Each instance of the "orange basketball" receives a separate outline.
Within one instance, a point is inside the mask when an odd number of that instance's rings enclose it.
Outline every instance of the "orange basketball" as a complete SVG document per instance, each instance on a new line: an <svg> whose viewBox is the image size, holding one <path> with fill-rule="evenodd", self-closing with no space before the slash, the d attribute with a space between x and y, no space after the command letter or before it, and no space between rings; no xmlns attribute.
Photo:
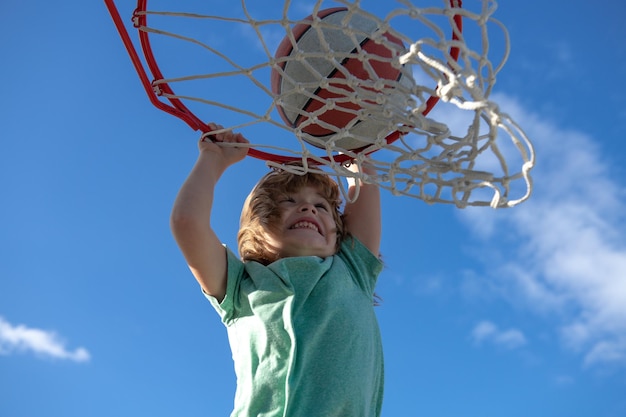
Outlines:
<svg viewBox="0 0 626 417"><path fill-rule="evenodd" d="M271 70L271 89L278 99L277 104L278 112L285 123L325 142L334 136L338 129L346 129L349 134L336 141L336 146L345 149L356 149L366 145L378 137L385 136L393 131L390 121L363 108L364 101L355 97L355 91L346 79L346 74L353 76L358 81L400 81L403 72L391 64L391 60L405 50L401 40L388 33L381 34L376 21L358 14L350 15L347 8L332 8L320 11L317 15L322 24L313 26L306 21L313 21L312 16L307 17L304 23L298 23L292 30L295 45L289 36L285 37L279 46L275 55L278 64ZM364 89L373 94L382 93L369 83ZM388 82L382 90L388 91L395 84ZM365 101L370 104L376 104L371 98ZM316 146L323 147L318 143L308 141ZM370 142L364 141L363 137L370 138Z"/></svg>

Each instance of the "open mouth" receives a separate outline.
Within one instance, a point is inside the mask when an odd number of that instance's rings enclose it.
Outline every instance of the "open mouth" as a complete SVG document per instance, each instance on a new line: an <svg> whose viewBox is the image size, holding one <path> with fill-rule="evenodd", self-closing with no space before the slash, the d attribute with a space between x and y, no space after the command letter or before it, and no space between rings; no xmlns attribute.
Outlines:
<svg viewBox="0 0 626 417"><path fill-rule="evenodd" d="M320 233L320 231L318 225L313 222L306 220L302 220L297 222L292 226L288 229L305 229L312 230L318 233Z"/></svg>

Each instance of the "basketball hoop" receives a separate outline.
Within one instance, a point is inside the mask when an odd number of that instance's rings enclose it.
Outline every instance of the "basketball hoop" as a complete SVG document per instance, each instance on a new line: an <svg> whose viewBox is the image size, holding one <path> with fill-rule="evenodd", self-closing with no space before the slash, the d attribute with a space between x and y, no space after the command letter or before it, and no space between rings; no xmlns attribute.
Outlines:
<svg viewBox="0 0 626 417"><path fill-rule="evenodd" d="M206 135L214 134L208 124L210 120L243 133L251 142L248 154L272 166L297 172L319 172L341 177L358 177L365 182L375 183L394 194L418 198L430 203L451 203L459 207L474 206L511 207L529 198L532 187L530 172L534 164L534 149L522 129L489 98L497 75L508 55L509 43L505 27L492 17L497 3L487 0L458 0L445 0L440 7L417 7L408 0L378 4L372 12L358 0L319 0L305 13L289 0L217 4L199 3L208 10L164 11L169 2L153 0L148 10L147 0L139 0L127 28L113 0L104 0L152 104ZM314 50L302 48L294 29L305 25L319 37ZM294 78L287 68L307 68L315 77L308 83ZM295 93L319 102L312 108L295 107L290 99ZM317 62L331 63L341 76L330 79L326 74L318 74ZM277 76L292 81L288 94L269 86ZM370 164L377 172L369 175L347 169L349 163ZM355 76L345 62L358 62L365 76ZM337 36L356 42L345 50L337 48ZM343 14L335 19L325 19L327 9L341 9ZM332 123L338 105L348 122ZM363 46L363 38L379 48L390 53L373 52ZM380 67L396 69L398 77L381 76ZM285 123L286 116L290 111L298 116L299 123ZM274 54L281 42L288 42L287 54ZM494 43L487 29L497 28L500 35ZM332 99L320 99L316 92L325 88ZM492 61L493 47L500 50L499 59ZM185 2L176 2L177 7L184 7Z"/></svg>

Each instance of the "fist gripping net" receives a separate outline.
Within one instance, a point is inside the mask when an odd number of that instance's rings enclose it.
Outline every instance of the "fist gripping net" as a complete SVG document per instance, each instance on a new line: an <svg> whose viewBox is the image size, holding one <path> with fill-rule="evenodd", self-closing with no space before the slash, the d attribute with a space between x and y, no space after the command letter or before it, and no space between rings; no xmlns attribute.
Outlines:
<svg viewBox="0 0 626 417"><path fill-rule="evenodd" d="M341 178L354 177L368 183L375 183L394 194L418 198L430 203L450 203L462 208L468 206L511 207L529 198L532 187L530 172L534 164L534 148L519 125L490 98L497 75L509 54L509 40L505 26L492 17L497 5L494 0L419 0L420 8L410 0L380 1L317 0L311 9L310 3L285 0L226 2L155 1L139 0L136 9L124 21L113 0L104 0L151 101L158 108L177 117L204 135L214 135L207 123L214 122L241 132L250 140L249 156L265 160L269 166L300 172L321 172ZM306 24L317 37L316 49L304 48L298 41L297 28ZM347 9L340 20L321 19L319 12L338 7ZM378 55L362 47L364 37L392 52ZM379 64L400 71L397 79L382 78L376 69ZM334 123L323 116L340 108L350 122ZM292 86L287 91L272 89L271 77L278 77ZM366 174L348 169L349 164L369 165L375 173ZM364 74L357 75L343 64L358 61ZM291 54L275 56L281 42L287 42ZM296 96L317 105L304 111ZM284 122L285 112L297 115L298 122ZM348 49L337 50L337 42L354 42ZM333 77L321 73L319 68L333 68ZM327 132L322 136L312 133L311 125ZM329 90L331 98L319 96L319 89ZM303 79L298 78L286 68L297 68Z"/></svg>

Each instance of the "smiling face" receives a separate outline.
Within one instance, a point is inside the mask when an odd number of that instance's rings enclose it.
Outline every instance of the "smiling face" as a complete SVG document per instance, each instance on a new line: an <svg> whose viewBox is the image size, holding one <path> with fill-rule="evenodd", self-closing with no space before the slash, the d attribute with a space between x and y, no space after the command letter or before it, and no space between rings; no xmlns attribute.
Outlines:
<svg viewBox="0 0 626 417"><path fill-rule="evenodd" d="M268 244L274 248L279 258L298 256L312 256L327 257L332 255L336 252L337 238L337 226L334 219L332 206L316 187L306 186L296 191L284 195L278 202L280 213L280 221L268 235Z"/></svg>
<svg viewBox="0 0 626 417"><path fill-rule="evenodd" d="M296 256L315 256L326 257L336 253L343 235L343 220L339 210L340 202L338 185L326 175L309 173L302 175L295 174L284 171L273 171L262 178L247 198L242 211L238 237L239 253L244 261L253 260L267 265L272 262L283 257Z"/></svg>

